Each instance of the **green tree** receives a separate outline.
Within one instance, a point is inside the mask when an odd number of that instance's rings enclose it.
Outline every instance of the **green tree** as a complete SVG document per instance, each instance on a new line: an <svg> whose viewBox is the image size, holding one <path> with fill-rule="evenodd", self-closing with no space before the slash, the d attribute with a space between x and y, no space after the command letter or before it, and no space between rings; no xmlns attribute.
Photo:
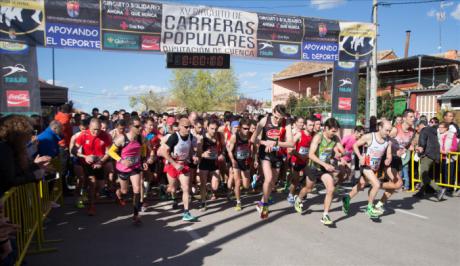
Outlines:
<svg viewBox="0 0 460 266"><path fill-rule="evenodd" d="M234 106L237 99L237 94L238 82L233 70L228 70L209 71L201 70L177 70L173 71L173 78L171 81L173 98L178 101L180 105L187 108L187 109L202 112L206 111L227 110L233 109L232 106Z"/></svg>
<svg viewBox="0 0 460 266"><path fill-rule="evenodd" d="M394 107L393 109L394 101L393 96L389 93L387 93L377 97L377 117L380 118L384 117L391 120L394 118Z"/></svg>
<svg viewBox="0 0 460 266"><path fill-rule="evenodd" d="M129 103L130 107L138 111L146 111L153 110L157 112L164 110L166 98L163 96L159 94L152 91L151 91L138 95L129 97Z"/></svg>

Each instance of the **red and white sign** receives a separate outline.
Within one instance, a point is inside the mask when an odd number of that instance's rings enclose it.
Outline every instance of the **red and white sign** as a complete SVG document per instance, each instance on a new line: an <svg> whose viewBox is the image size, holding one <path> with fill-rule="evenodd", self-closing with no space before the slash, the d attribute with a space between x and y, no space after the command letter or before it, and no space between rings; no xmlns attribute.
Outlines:
<svg viewBox="0 0 460 266"><path fill-rule="evenodd" d="M29 91L25 90L8 90L6 91L7 99L7 106L10 107L30 107L30 96Z"/></svg>
<svg viewBox="0 0 460 266"><path fill-rule="evenodd" d="M160 49L160 36L156 36L142 35L142 42L141 44L142 50L148 50L159 51Z"/></svg>
<svg viewBox="0 0 460 266"><path fill-rule="evenodd" d="M344 110L348 111L351 110L352 100L351 98L339 97L338 108L340 110Z"/></svg>

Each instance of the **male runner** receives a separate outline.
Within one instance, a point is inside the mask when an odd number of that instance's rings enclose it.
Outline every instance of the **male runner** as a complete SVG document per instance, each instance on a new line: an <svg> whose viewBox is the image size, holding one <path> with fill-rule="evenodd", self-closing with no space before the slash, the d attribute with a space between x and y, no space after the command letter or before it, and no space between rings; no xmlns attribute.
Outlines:
<svg viewBox="0 0 460 266"><path fill-rule="evenodd" d="M243 119L239 124L239 128L235 135L233 134L229 142L229 156L232 164L234 184L234 191L236 199L235 211L241 211L241 178L243 180L242 184L244 189L248 189L250 185L251 148L249 144L250 135L249 133L250 123L248 119Z"/></svg>
<svg viewBox="0 0 460 266"><path fill-rule="evenodd" d="M253 145L257 145L259 135L261 135L259 150L258 155L261 161L264 177L265 178L263 186L263 197L256 205L262 219L268 218L268 200L272 190L275 186L283 160L283 155L279 152L281 148L290 148L294 147L292 136L291 126L286 126L285 118L287 115L285 105L276 105L274 108L272 113L261 119L256 128L256 132L251 136L251 142Z"/></svg>
<svg viewBox="0 0 460 266"><path fill-rule="evenodd" d="M386 120L379 123L377 132L369 133L360 138L353 146L354 151L359 160L362 171L362 176L357 184L352 189L349 194L342 199L343 205L343 210L345 214L348 214L350 205L350 200L354 197L364 188L367 183L370 183L372 187L370 190L368 198L368 204L366 212L370 218L377 218L384 213L374 207L374 200L380 188L380 182L377 177L377 176L383 156L386 154L385 165L389 166L392 160L391 147L387 138L392 130L391 122ZM360 147L367 145L367 150L365 155L361 154Z"/></svg>
<svg viewBox="0 0 460 266"><path fill-rule="evenodd" d="M324 210L321 222L326 225L331 225L333 222L329 215L329 211L333 197L334 189L335 189L333 175L337 170L331 161L333 157L334 150L336 158L344 151L339 139L336 134L340 128L339 124L336 119L330 117L324 124L324 129L313 137L311 142L308 156L309 158L309 164L306 169L307 177L306 183L295 200L295 210L301 214L303 210L303 205L302 201L313 188L316 182L320 179L325 186L326 192L324 203Z"/></svg>
<svg viewBox="0 0 460 266"><path fill-rule="evenodd" d="M166 162L165 169L169 184L169 190L175 198L175 195L178 183L180 183L182 191L182 198L184 206L184 210L182 220L187 221L192 221L196 219L189 211L190 200L189 195L190 195L189 186L190 182L189 169L189 163L192 162L196 164L198 161L198 157L192 155L193 151L192 146L192 141L193 137L190 133L191 123L187 118L181 118L179 121L179 131L169 136L165 144L160 150L161 155L165 158ZM177 203L173 197L173 199L176 207Z"/></svg>

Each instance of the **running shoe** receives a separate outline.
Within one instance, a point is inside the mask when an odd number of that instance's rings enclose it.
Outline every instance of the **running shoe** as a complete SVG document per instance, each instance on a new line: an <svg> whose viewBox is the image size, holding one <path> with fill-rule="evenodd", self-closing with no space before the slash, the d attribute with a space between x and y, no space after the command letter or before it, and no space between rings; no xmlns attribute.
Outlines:
<svg viewBox="0 0 460 266"><path fill-rule="evenodd" d="M258 201L256 207L257 211L259 212L260 216L261 219L265 219L268 218L269 209L268 208L268 204L263 203L262 201Z"/></svg>
<svg viewBox="0 0 460 266"><path fill-rule="evenodd" d="M187 211L183 213L182 218L183 221L192 221L196 220L196 216L195 218L193 215L191 215L189 211Z"/></svg>
<svg viewBox="0 0 460 266"><path fill-rule="evenodd" d="M322 217L321 222L325 225L332 225L333 223L333 222L329 215L328 214L324 214Z"/></svg>
<svg viewBox="0 0 460 266"><path fill-rule="evenodd" d="M140 208L142 213L146 212L147 208L148 208L148 204L144 202L144 204L143 202L141 207L142 208Z"/></svg>
<svg viewBox="0 0 460 266"><path fill-rule="evenodd" d="M437 192L436 197L438 201L440 201L444 200L444 196L446 192L446 188L442 188Z"/></svg>
<svg viewBox="0 0 460 266"><path fill-rule="evenodd" d="M95 206L93 205L89 207L87 211L88 215L91 216L95 216L96 212Z"/></svg>
<svg viewBox="0 0 460 266"><path fill-rule="evenodd" d="M385 211L385 208L383 207L384 205L383 203L379 201L374 207L377 214L378 213L379 215L383 215Z"/></svg>
<svg viewBox="0 0 460 266"><path fill-rule="evenodd" d="M122 207L126 205L126 201L125 201L122 199L117 198L117 202L119 206L123 206Z"/></svg>
<svg viewBox="0 0 460 266"><path fill-rule="evenodd" d="M76 207L79 209L83 209L84 207L84 203L81 197L79 197L76 203Z"/></svg>
<svg viewBox="0 0 460 266"><path fill-rule="evenodd" d="M172 210L173 209L174 210L179 209L179 205L177 201L175 200L173 200Z"/></svg>
<svg viewBox="0 0 460 266"><path fill-rule="evenodd" d="M242 209L241 203L237 203L235 207L235 211L241 211Z"/></svg>
<svg viewBox="0 0 460 266"><path fill-rule="evenodd" d="M134 214L132 220L133 218L133 223L134 225L138 225L141 224L140 216L138 214Z"/></svg>
<svg viewBox="0 0 460 266"><path fill-rule="evenodd" d="M345 195L342 199L342 209L345 214L348 215L349 210L350 206L350 197L349 195Z"/></svg>
<svg viewBox="0 0 460 266"><path fill-rule="evenodd" d="M303 211L303 204L301 199L297 196L296 195L295 200L294 207L296 211L297 212L301 214Z"/></svg>
<svg viewBox="0 0 460 266"><path fill-rule="evenodd" d="M206 211L207 207L205 202L201 202L199 205L199 210L203 212Z"/></svg>
<svg viewBox="0 0 460 266"><path fill-rule="evenodd" d="M287 198L288 203L292 206L294 206L295 200L293 195L291 194L289 194Z"/></svg>
<svg viewBox="0 0 460 266"><path fill-rule="evenodd" d="M368 205L366 212L369 217L369 218L373 219L371 218L378 218L380 214L379 213L372 205Z"/></svg>
<svg viewBox="0 0 460 266"><path fill-rule="evenodd" d="M284 193L288 193L289 192L290 182L289 181L285 181L283 191Z"/></svg>
<svg viewBox="0 0 460 266"><path fill-rule="evenodd" d="M257 184L258 178L258 177L255 173L252 177L252 180L251 185L252 189L255 189Z"/></svg>

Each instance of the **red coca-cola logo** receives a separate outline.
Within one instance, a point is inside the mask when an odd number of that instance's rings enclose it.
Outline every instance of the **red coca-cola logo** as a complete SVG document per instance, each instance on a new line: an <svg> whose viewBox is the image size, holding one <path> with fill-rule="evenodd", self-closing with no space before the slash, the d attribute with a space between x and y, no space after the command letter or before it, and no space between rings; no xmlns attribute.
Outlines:
<svg viewBox="0 0 460 266"><path fill-rule="evenodd" d="M280 130L278 129L271 129L267 131L267 137L271 139L275 139L279 138L280 134Z"/></svg>
<svg viewBox="0 0 460 266"><path fill-rule="evenodd" d="M30 98L29 91L17 90L8 90L7 92L6 90L7 98L7 106L10 107L30 107Z"/></svg>
<svg viewBox="0 0 460 266"><path fill-rule="evenodd" d="M159 51L160 49L160 37L158 36L156 36L142 35L142 41L141 46L142 50L148 50Z"/></svg>
<svg viewBox="0 0 460 266"><path fill-rule="evenodd" d="M339 97L339 101L338 108L340 110L344 110L348 111L351 110L352 104L352 99L350 98L345 98Z"/></svg>

